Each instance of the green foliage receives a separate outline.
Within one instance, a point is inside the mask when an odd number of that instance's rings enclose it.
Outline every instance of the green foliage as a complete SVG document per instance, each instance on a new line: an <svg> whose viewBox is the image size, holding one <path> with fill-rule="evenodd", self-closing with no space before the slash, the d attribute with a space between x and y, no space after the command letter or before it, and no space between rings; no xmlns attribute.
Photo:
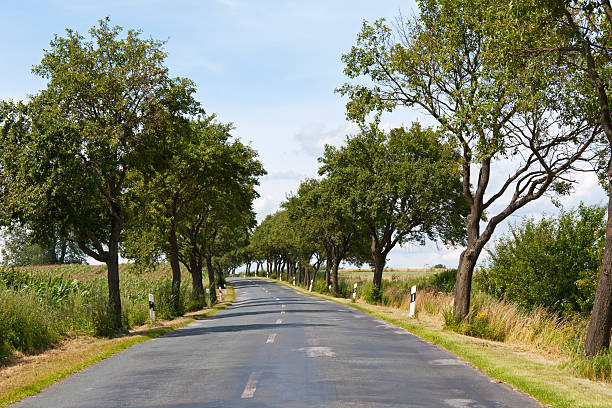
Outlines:
<svg viewBox="0 0 612 408"><path fill-rule="evenodd" d="M4 265L13 266L39 265L60 264L80 264L85 263L85 256L75 243L55 233L50 237L36 239L34 234L22 225L15 223L5 230L0 236L4 242L4 246L2 249L2 258Z"/></svg>
<svg viewBox="0 0 612 408"><path fill-rule="evenodd" d="M557 218L545 218L539 221L532 219L526 220L520 225L514 226L506 236L499 239L493 249L489 250L490 259L487 272L476 273L475 280L477 287L495 296L515 302L525 308L543 306L559 312L589 314L592 308L597 279L602 258L605 235L605 208L581 204L576 210L562 212Z"/></svg>
<svg viewBox="0 0 612 408"><path fill-rule="evenodd" d="M366 292L365 297L365 301L370 304L379 304L381 303L383 299L383 295L382 291L383 290L378 288L373 285L371 285Z"/></svg>
<svg viewBox="0 0 612 408"><path fill-rule="evenodd" d="M86 287L78 282L76 279L70 279L62 275L56 276L47 276L33 275L26 272L14 269L0 268L0 287L3 286L8 289L16 291L26 289L50 301L62 301L66 299L73 293L80 293L85 296L89 293Z"/></svg>
<svg viewBox="0 0 612 408"><path fill-rule="evenodd" d="M63 333L62 327L57 327L54 321L54 316L38 295L30 291L24 290L15 292L0 287L0 363L15 349L28 353L45 348L57 341Z"/></svg>
<svg viewBox="0 0 612 408"><path fill-rule="evenodd" d="M175 298L176 294L172 291L172 282L168 279L162 279L156 283L154 291L153 291L155 302L156 317L163 319L170 319L184 314L187 307L186 302L189 298L185 285L182 285L178 295L179 297L178 302Z"/></svg>
<svg viewBox="0 0 612 408"><path fill-rule="evenodd" d="M109 312L108 290L103 273L96 273L98 267L83 265L67 265L62 267L38 268L27 271L4 268L0 268L0 364L14 349L29 353L48 348L66 336L72 334L85 334L97 336L110 336L116 332L117 327ZM130 271L132 265L126 265L122 274L122 325L127 328L146 323L149 318L148 293L154 293L157 317L162 319L174 317L191 308L196 307L194 300L190 296L191 287L185 284L180 291L179 311L173 308L171 282L167 275L167 264L148 274L135 274ZM70 277L70 274L82 277L78 281Z"/></svg>
<svg viewBox="0 0 612 408"><path fill-rule="evenodd" d="M226 288L227 283L224 275L219 275L218 273L215 277L215 287L218 288Z"/></svg>

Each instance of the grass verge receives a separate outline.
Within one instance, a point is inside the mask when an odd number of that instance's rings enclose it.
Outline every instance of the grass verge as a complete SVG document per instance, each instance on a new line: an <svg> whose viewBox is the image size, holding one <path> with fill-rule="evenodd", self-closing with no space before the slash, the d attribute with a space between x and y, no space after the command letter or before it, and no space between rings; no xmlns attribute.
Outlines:
<svg viewBox="0 0 612 408"><path fill-rule="evenodd" d="M340 304L358 309L365 313L401 327L423 339L446 349L464 359L489 376L530 395L542 403L557 408L597 408L612 407L612 384L579 378L561 368L568 362L559 356L537 352L530 348L515 344L504 343L471 337L443 330L440 322L428 318L424 312L418 319L410 318L407 311L384 306L369 305L359 300L355 304L348 299L342 299L311 292L284 282L279 283L305 294L333 301Z"/></svg>
<svg viewBox="0 0 612 408"><path fill-rule="evenodd" d="M227 300L211 308L189 313L182 317L168 321L160 322L160 327L149 328L145 326L138 328L123 336L109 339L83 336L67 340L57 347L39 355L31 356L24 355L17 358L11 363L4 367L0 368L0 407L5 407L37 393L72 374L84 369L136 344L164 335L169 332L185 326L195 320L202 319L230 306L236 297L233 288L229 285Z"/></svg>

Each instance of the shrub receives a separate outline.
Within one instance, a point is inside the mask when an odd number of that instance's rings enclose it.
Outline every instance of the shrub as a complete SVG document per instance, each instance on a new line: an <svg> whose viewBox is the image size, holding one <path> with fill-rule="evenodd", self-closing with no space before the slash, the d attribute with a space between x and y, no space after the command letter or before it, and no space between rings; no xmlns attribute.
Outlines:
<svg viewBox="0 0 612 408"><path fill-rule="evenodd" d="M6 358L13 349L28 353L47 347L60 339L63 332L62 327L57 322L52 313L41 300L39 296L31 291L23 290L17 292L5 289L0 289L0 361Z"/></svg>
<svg viewBox="0 0 612 408"><path fill-rule="evenodd" d="M382 290L377 288L373 285L372 285L367 288L367 289L365 297L365 301L370 304L379 304L381 303L383 298L382 294Z"/></svg>
<svg viewBox="0 0 612 408"><path fill-rule="evenodd" d="M562 212L558 218L545 218L539 221L530 219L512 228L508 235L500 239L489 253L490 259L488 271L475 275L475 286L494 296L515 302L525 309L541 306L560 312L589 314L592 309L594 292L601 260L605 235L605 208L594 206L590 207L582 204L574 211Z"/></svg>

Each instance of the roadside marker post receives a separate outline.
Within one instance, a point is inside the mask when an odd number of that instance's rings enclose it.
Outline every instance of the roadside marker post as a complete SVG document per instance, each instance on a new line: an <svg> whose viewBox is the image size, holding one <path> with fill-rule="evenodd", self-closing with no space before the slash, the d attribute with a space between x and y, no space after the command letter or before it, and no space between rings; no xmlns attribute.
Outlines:
<svg viewBox="0 0 612 408"><path fill-rule="evenodd" d="M295 286L295 280L296 280L294 275L293 280L293 286Z"/></svg>
<svg viewBox="0 0 612 408"><path fill-rule="evenodd" d="M330 284L329 283L328 289L331 294L332 289L332 285Z"/></svg>
<svg viewBox="0 0 612 408"><path fill-rule="evenodd" d="M266 278L269 278L269 273L270 272L266 271Z"/></svg>
<svg viewBox="0 0 612 408"><path fill-rule="evenodd" d="M356 299L357 283L354 283L353 294L353 301L357 300Z"/></svg>
<svg viewBox="0 0 612 408"><path fill-rule="evenodd" d="M155 315L154 302L154 298L153 294L148 294L149 305L150 317L152 324L155 324Z"/></svg>
<svg viewBox="0 0 612 408"><path fill-rule="evenodd" d="M416 291L416 285L411 287L411 294L410 301L409 316L412 317L413 317L415 313Z"/></svg>
<svg viewBox="0 0 612 408"><path fill-rule="evenodd" d="M207 307L210 307L210 288L207 287L206 290L206 301Z"/></svg>
<svg viewBox="0 0 612 408"><path fill-rule="evenodd" d="M314 280L313 278L310 282L309 288L309 292L312 292L312 288Z"/></svg>
<svg viewBox="0 0 612 408"><path fill-rule="evenodd" d="M220 302L223 302L223 299L221 287L218 288L219 292L219 298Z"/></svg>

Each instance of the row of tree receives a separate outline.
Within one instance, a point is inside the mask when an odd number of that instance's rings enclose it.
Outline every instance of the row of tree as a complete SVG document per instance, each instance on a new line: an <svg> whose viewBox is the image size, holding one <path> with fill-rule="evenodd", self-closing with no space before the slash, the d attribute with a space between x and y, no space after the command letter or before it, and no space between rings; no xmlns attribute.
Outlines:
<svg viewBox="0 0 612 408"><path fill-rule="evenodd" d="M129 30L123 37L121 27L111 26L108 17L91 29L89 39L69 29L64 37L56 36L33 71L48 80L46 88L24 102L4 101L0 106L0 220L3 225L24 227L41 243L57 235L58 230L88 256L108 266L109 312L115 328L122 328L118 263L120 254L145 265L166 258L172 266L173 296L178 308L181 280L180 263L184 264L193 278L193 296L203 297L202 270L206 264L210 284L214 286L215 274L233 264L240 241L255 224L252 202L257 196L254 188L264 171L255 151L231 136L232 125L218 122L213 115L207 115L195 98L195 85L187 78L171 78L164 64L166 56L162 42L141 37L139 31Z"/></svg>
<svg viewBox="0 0 612 408"><path fill-rule="evenodd" d="M310 179L302 182L296 194L289 197L282 205L283 209L265 219L253 232L247 252L258 264L266 262L268 269L280 274L286 268L289 276L296 274L299 281L306 283L315 278L322 264L326 265L325 278L327 284L331 283L333 292L338 292L338 269L342 261L358 264L370 263L374 271L373 286L380 290L387 256L394 247L408 243L423 244L426 239L442 241L447 244L463 243L465 239L464 219L467 209L462 196L459 176L460 164L456 146L441 132L415 124L410 128L396 128L386 132L376 123L362 127L361 133L347 139L346 144L338 148L327 146L319 172L323 176L320 180Z"/></svg>
<svg viewBox="0 0 612 408"><path fill-rule="evenodd" d="M466 245L458 264L453 315L459 321L468 315L473 272L482 251L496 229L509 216L545 194L559 195L570 194L575 172L597 169L609 196L608 220L603 259L585 346L585 354L590 357L609 347L612 323L612 163L610 157L612 126L609 98L612 61L612 8L609 1L563 0L518 0L508 4L482 0L419 0L419 13L408 20L400 15L392 27L383 20L365 22L354 47L342 57L349 81L336 91L348 98L347 117L362 126L359 135L348 138L345 146L335 149L327 146L320 171L323 181L305 181L296 194L284 204L285 210L269 218L253 233L252 253L261 259L304 263L311 257L328 259L336 291L335 267L344 256L363 256L362 247L367 241L374 271L374 284L379 286L386 255L395 245L410 241L422 242L425 237ZM377 126L382 114L401 107L417 108L439 124L436 131L416 126L383 131Z"/></svg>

